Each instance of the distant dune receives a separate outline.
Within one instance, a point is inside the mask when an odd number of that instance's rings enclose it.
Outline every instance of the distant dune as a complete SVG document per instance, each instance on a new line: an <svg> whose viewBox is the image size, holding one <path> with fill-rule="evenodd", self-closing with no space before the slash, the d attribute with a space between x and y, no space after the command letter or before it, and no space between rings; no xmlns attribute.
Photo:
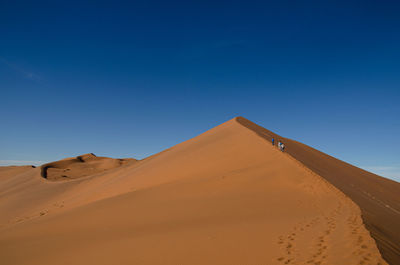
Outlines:
<svg viewBox="0 0 400 265"><path fill-rule="evenodd" d="M32 165L28 165L30 166L0 166L0 177L3 176L11 175L12 176L17 175L25 171L36 167Z"/></svg>
<svg viewBox="0 0 400 265"><path fill-rule="evenodd" d="M384 186L387 180L366 172L368 180L356 182L353 178L363 178L359 171L348 165L353 172L345 175L346 170L326 173L332 168L319 163L335 164L335 159L318 152L313 157L305 145L303 154L296 146L302 144L284 138L288 153L281 153L270 141L271 133L243 118L235 118L200 135L141 161L99 158L90 154L46 164L39 168L26 167L18 169L0 168L0 259L3 264L215 264L367 264L386 265L378 249L376 241L390 264L396 264L396 252L387 252L378 235L370 226L387 227L385 234L395 236L390 243L397 247L396 228L383 218L382 207L389 212L400 208L391 192L400 191L398 184L390 182L393 187ZM357 200L357 196L342 187L340 183L367 192L383 205L369 208ZM365 211L375 214L380 218L368 217ZM378 183L376 195L371 181ZM388 198L384 198L385 192L387 188ZM336 176L340 181L331 181Z"/></svg>
<svg viewBox="0 0 400 265"><path fill-rule="evenodd" d="M54 162L45 164L41 166L41 173L42 177L51 180L57 180L74 179L95 174L106 170L115 168L128 163L136 162L136 160L131 158L127 159L115 159L104 157L98 157L92 153L73 158L69 158Z"/></svg>

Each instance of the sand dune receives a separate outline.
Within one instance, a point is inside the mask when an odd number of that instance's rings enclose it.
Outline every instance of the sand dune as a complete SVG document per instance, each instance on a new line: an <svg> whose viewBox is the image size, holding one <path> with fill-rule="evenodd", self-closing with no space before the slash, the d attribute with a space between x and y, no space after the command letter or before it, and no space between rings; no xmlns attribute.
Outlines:
<svg viewBox="0 0 400 265"><path fill-rule="evenodd" d="M337 188L292 157L279 151L247 126L243 126L243 119L233 119L194 138L141 161L130 163L91 175L66 181L50 181L41 177L40 168L28 168L14 174L5 169L0 171L0 221L2 226L0 233L0 260L5 264L375 264L386 264L379 252L375 242L363 224L360 208L348 197ZM69 164L61 168L73 168Z"/></svg>
<svg viewBox="0 0 400 265"><path fill-rule="evenodd" d="M115 168L125 164L130 163L136 162L136 160L131 158L129 159L115 159L104 157L98 157L92 153L74 157L73 158L69 158L54 162L45 164L41 166L41 176L49 180L59 180L74 179L83 177L95 174L106 170Z"/></svg>
<svg viewBox="0 0 400 265"><path fill-rule="evenodd" d="M37 168L34 166L0 166L0 177L13 176L20 174L33 168Z"/></svg>
<svg viewBox="0 0 400 265"><path fill-rule="evenodd" d="M290 155L317 174L323 177L353 200L361 209L364 222L376 241L383 256L390 264L400 264L400 183L387 179L381 177L361 169L339 160L301 143L287 138L282 137L255 124L245 118L239 117L238 122L254 131L260 136L269 141L274 137L283 141L287 147L287 151Z"/></svg>

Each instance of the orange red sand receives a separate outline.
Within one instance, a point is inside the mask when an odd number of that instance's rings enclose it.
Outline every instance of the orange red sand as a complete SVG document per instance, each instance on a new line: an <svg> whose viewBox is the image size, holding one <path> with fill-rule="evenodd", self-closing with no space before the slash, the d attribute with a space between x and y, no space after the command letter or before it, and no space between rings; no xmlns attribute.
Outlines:
<svg viewBox="0 0 400 265"><path fill-rule="evenodd" d="M72 158L68 158L58 161L50 163L45 164L41 166L41 173L42 177L51 180L55 180L57 181L62 180L82 178L83 177L96 174L110 169L116 168L124 164L136 162L136 159L115 159L104 157L98 157L91 153L90 154L86 154Z"/></svg>
<svg viewBox="0 0 400 265"><path fill-rule="evenodd" d="M288 155L279 151L263 138L233 119L197 137L144 160L112 167L88 176L56 182L45 179L40 175L41 168L0 169L0 259L3 264L272 264L387 264L381 257L375 242L363 224L360 208L349 198L328 182Z"/></svg>

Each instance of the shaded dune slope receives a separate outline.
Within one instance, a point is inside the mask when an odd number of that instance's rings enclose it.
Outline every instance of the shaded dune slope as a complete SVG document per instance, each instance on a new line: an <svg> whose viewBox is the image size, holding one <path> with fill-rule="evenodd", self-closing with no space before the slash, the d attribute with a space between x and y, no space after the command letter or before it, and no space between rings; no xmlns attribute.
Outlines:
<svg viewBox="0 0 400 265"><path fill-rule="evenodd" d="M127 159L116 159L105 157L98 157L92 153L88 153L74 158L68 158L58 161L45 164L41 166L41 176L49 180L57 180L74 179L83 177L95 174L100 172L118 167L125 164L135 162L136 160L131 158Z"/></svg>
<svg viewBox="0 0 400 265"><path fill-rule="evenodd" d="M35 192L28 197L15 199L13 206L22 205L30 200L44 200L51 204L63 201L64 207L49 214L4 226L0 234L0 259L6 264L215 264L364 264L385 265L376 246L363 224L359 207L336 188L289 156L280 152L234 119L145 160L108 171L96 176L64 182L50 182L40 177L38 168L13 178L5 179L9 186L0 195L10 199L9 188L18 189L19 194L30 193L30 187L16 180L35 176L33 183ZM9 205L1 209L11 211Z"/></svg>
<svg viewBox="0 0 400 265"><path fill-rule="evenodd" d="M400 264L400 183L384 178L351 165L321 152L315 149L296 141L282 137L242 117L238 117L237 121L248 128L252 130L262 137L269 141L274 137L276 141L280 138L286 146L286 152L317 174L324 178L352 199L361 209L364 222L374 238L384 258L391 264Z"/></svg>

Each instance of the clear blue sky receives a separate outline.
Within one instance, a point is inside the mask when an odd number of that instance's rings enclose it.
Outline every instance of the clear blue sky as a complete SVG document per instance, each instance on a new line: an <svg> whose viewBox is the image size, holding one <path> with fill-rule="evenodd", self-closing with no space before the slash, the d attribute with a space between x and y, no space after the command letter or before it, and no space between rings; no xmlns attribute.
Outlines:
<svg viewBox="0 0 400 265"><path fill-rule="evenodd" d="M189 1L131 1L127 3L116 1L45 1L0 1L0 164L39 163L90 152L105 156L142 158L193 137L227 120L240 115L282 135L301 141L336 157L385 176L400 179L400 3L396 1Z"/></svg>

